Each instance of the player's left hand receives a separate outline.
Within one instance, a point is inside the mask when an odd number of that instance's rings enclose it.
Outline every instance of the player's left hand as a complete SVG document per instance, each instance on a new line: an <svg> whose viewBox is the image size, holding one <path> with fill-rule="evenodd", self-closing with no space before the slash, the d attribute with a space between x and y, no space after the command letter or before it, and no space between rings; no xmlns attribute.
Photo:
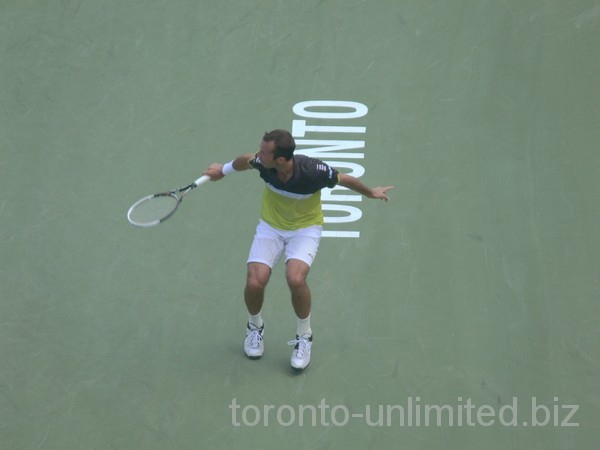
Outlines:
<svg viewBox="0 0 600 450"><path fill-rule="evenodd" d="M371 189L371 195L369 195L369 198L377 199L381 199L387 202L389 200L389 196L387 194L388 191L396 187L394 186L387 186L383 187L376 187Z"/></svg>

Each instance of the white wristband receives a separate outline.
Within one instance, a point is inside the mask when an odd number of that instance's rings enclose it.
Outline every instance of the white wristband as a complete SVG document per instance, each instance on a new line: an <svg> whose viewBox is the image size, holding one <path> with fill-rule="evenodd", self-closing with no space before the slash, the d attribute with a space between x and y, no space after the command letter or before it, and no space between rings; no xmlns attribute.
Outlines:
<svg viewBox="0 0 600 450"><path fill-rule="evenodd" d="M238 171L234 169L233 164L233 160L223 165L222 169L222 173L226 176L234 173Z"/></svg>

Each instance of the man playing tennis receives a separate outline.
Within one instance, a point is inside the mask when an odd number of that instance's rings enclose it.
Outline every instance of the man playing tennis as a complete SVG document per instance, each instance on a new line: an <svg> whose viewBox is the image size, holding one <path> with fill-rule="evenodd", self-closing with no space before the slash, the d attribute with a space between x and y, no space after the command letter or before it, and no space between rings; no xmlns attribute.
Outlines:
<svg viewBox="0 0 600 450"><path fill-rule="evenodd" d="M322 232L323 217L320 190L326 187L331 188L338 184L353 190L369 198L388 200L387 192L394 186L369 188L356 178L339 172L319 160L302 155L294 155L295 142L291 134L284 130L274 130L263 135L259 153L242 155L223 165L217 163L210 165L204 174L216 181L236 172L255 168L266 183L262 198L261 216L247 262L247 280L244 292L244 297L249 316L244 344L245 354L252 359L258 359L263 355L264 349L263 335L264 327L261 311L264 299L264 292L274 266L285 252L286 278L291 294L292 305L297 319L296 338L288 343L295 346L291 358L291 367L301 371L310 364L312 341L312 332L310 323L311 303L311 292L307 283L307 275L317 252Z"/></svg>

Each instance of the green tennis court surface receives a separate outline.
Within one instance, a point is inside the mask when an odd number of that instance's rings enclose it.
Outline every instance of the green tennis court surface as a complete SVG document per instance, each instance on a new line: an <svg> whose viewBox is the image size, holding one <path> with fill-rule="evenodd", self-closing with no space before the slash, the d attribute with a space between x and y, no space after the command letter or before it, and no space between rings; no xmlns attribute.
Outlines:
<svg viewBox="0 0 600 450"><path fill-rule="evenodd" d="M102 1L2 1L0 12L0 449L544 449L597 449L600 411L599 214L599 194L600 8L592 0L420 1ZM129 226L124 213L139 196L192 183L210 163L256 150L264 130L293 127L301 150L316 153L371 185L397 185L388 204L346 196L353 194L335 189L326 200L327 231L309 279L313 293L314 352L310 368L299 376L290 372L289 359L295 324L282 266L274 271L264 307L266 351L261 361L249 361L242 352L246 314L242 299L246 259L258 217L262 184L256 173L243 173L192 191L174 217L158 228L143 230Z"/></svg>

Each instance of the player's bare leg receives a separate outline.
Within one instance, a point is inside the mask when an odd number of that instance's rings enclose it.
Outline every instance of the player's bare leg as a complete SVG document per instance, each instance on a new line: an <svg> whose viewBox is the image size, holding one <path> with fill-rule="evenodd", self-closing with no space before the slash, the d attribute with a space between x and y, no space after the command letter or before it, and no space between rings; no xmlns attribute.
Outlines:
<svg viewBox="0 0 600 450"><path fill-rule="evenodd" d="M286 274L286 279L291 292L292 304L297 317L297 327L296 338L288 343L295 346L291 359L291 366L297 370L302 370L307 367L310 361L312 342L312 331L310 327L311 297L311 292L307 282L307 278L310 266L303 261L295 259L291 259L287 261Z"/></svg>
<svg viewBox="0 0 600 450"><path fill-rule="evenodd" d="M296 259L291 259L287 261L286 274L286 279L291 292L292 305L296 314L299 319L306 319L310 315L311 307L311 292L307 282L307 278L310 268L308 264L303 261Z"/></svg>
<svg viewBox="0 0 600 450"><path fill-rule="evenodd" d="M264 292L271 275L271 268L265 264L254 262L252 262L247 264L247 278L244 295L246 306L250 315L256 315L261 311L264 300Z"/></svg>
<svg viewBox="0 0 600 450"><path fill-rule="evenodd" d="M272 271L269 266L261 263L252 262L247 265L247 279L244 293L244 297L249 316L246 334L246 338L244 342L244 350L247 356L252 359L258 359L263 355L264 349L263 337L264 325L260 314L264 300L264 292Z"/></svg>

